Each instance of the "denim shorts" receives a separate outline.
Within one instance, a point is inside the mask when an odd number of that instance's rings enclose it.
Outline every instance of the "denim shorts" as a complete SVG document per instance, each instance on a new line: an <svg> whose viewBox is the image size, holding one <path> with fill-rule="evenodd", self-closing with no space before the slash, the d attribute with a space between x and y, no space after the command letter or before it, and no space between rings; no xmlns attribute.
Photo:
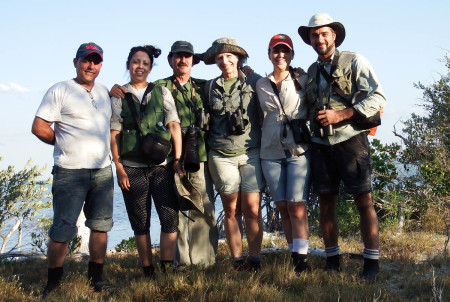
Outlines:
<svg viewBox="0 0 450 302"><path fill-rule="evenodd" d="M310 162L310 152L308 151L299 156L292 156L290 152L286 150L286 158L277 160L272 160L262 159L261 162L263 173L274 202L281 201L296 202L301 201L306 202L308 199L310 188L311 179Z"/></svg>
<svg viewBox="0 0 450 302"><path fill-rule="evenodd" d="M228 157L223 155L211 149L208 154L208 167L216 190L222 195L227 195L238 192L245 192L250 193L262 191L265 185L261 167L260 157L259 156L260 152L259 148L251 148L243 155Z"/></svg>
<svg viewBox="0 0 450 302"><path fill-rule="evenodd" d="M371 177L372 169L369 142L366 133L363 132L345 141L332 146L313 143L311 144L312 158L313 184L313 191L317 194L338 194L340 182L343 182L345 192L351 194L362 194L372 192Z"/></svg>
<svg viewBox="0 0 450 302"><path fill-rule="evenodd" d="M86 217L85 225L92 230L96 231L105 232L110 231L113 225L113 180L111 166L100 169L65 169L54 165L52 172L53 176L53 184L52 188L53 200L53 212L54 210L53 224L49 231L49 237L53 240L59 242L69 242L77 233L76 223L82 208Z"/></svg>

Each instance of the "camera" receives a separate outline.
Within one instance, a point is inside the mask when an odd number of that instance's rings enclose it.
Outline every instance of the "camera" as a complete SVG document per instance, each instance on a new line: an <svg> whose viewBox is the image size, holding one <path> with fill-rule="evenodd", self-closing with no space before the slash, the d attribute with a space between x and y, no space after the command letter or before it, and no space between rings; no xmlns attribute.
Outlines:
<svg viewBox="0 0 450 302"><path fill-rule="evenodd" d="M316 132L314 133L316 137L324 138L328 136L333 136L334 134L334 132L333 125L330 124L324 127L315 119L315 121L318 131L314 131ZM323 105L316 108L315 117L316 119L318 115L318 113L319 111L326 110L330 109L328 105Z"/></svg>
<svg viewBox="0 0 450 302"><path fill-rule="evenodd" d="M229 125L230 134L233 135L241 135L245 133L245 129L248 124L248 120L243 118L243 112L244 114L246 110L238 108L235 112L231 114L228 112L226 113Z"/></svg>
<svg viewBox="0 0 450 302"><path fill-rule="evenodd" d="M184 146L185 146L183 162L185 171L190 172L196 172L200 169L199 148L197 136L197 130L195 125L190 125L188 128L186 133L184 137Z"/></svg>
<svg viewBox="0 0 450 302"><path fill-rule="evenodd" d="M308 127L307 127L305 119L292 119L290 123L293 135L294 140L296 144L304 143L308 143L310 141L311 137Z"/></svg>
<svg viewBox="0 0 450 302"><path fill-rule="evenodd" d="M200 108L196 113L196 124L197 128L203 131L209 131L210 114L204 109L206 108Z"/></svg>

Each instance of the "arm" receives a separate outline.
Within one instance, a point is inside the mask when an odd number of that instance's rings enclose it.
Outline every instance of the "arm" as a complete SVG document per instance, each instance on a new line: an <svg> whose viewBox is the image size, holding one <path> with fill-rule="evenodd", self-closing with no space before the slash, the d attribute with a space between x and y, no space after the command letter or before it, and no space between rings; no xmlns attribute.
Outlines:
<svg viewBox="0 0 450 302"><path fill-rule="evenodd" d="M42 141L47 144L54 145L55 143L55 133L51 126L52 126L53 122L49 122L41 118L36 116L33 122L32 129L32 133Z"/></svg>
<svg viewBox="0 0 450 302"><path fill-rule="evenodd" d="M169 122L167 125L172 137L174 149L174 158L176 159L180 159L181 158L182 150L182 141L181 128L179 123L177 122ZM180 178L184 177L184 175L181 163L179 160L178 161L174 161L174 169L180 176Z"/></svg>
<svg viewBox="0 0 450 302"><path fill-rule="evenodd" d="M125 93L127 92L127 89L124 87L117 84L115 84L111 89L109 94L111 98L112 97L115 97L119 99L121 99L125 97Z"/></svg>
<svg viewBox="0 0 450 302"><path fill-rule="evenodd" d="M119 149L120 151L120 131L116 130L110 130L111 137L111 141L110 143L111 147L111 151L114 163L116 167L116 171L118 182L119 187L125 190L129 191L130 185L129 179L123 167L121 160L119 153L120 155Z"/></svg>

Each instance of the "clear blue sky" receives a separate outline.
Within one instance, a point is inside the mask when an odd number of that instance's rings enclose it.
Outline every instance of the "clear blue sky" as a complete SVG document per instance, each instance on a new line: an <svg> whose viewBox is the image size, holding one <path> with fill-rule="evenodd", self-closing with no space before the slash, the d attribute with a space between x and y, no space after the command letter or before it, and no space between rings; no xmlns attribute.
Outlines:
<svg viewBox="0 0 450 302"><path fill-rule="evenodd" d="M178 39L192 42L197 52L204 52L215 39L226 36L234 37L250 56L248 63L257 73L264 75L273 69L267 57L268 42L273 34L286 33L293 39L296 54L292 64L306 69L317 57L311 47L303 43L297 32L299 25L306 25L313 14L325 11L346 27L347 36L340 49L362 53L371 62L386 94L387 103L383 116L383 124L378 130L376 137L385 143L397 141L392 132L394 123L401 129L400 120L405 119L413 112L422 111L416 105L420 103L421 92L413 87L413 83L420 82L430 84L446 71L443 59L450 51L450 1L297 1L171 1L70 1L3 1L0 5L0 98L2 108L0 112L0 154L3 158L0 169L10 164L21 169L29 158L33 158L35 164L52 166L52 146L46 145L33 136L30 131L32 120L46 90L54 83L75 77L72 61L79 44L90 41L98 43L104 50L104 64L97 81L110 87L115 83L126 83L128 79L125 63L130 48L137 45L152 44L162 48L162 54L158 59L149 77L150 81L171 75L171 70L166 59L171 44ZM201 63L193 68L193 77L209 79L219 75L219 68Z"/></svg>

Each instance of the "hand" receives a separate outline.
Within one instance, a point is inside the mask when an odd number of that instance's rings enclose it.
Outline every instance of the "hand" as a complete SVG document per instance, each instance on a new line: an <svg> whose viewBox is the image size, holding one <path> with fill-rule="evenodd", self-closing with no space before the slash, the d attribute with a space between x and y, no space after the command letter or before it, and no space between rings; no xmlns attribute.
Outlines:
<svg viewBox="0 0 450 302"><path fill-rule="evenodd" d="M125 97L125 94L127 91L128 90L124 87L117 84L115 84L111 89L109 94L111 98L112 97L115 97L121 99Z"/></svg>
<svg viewBox="0 0 450 302"><path fill-rule="evenodd" d="M183 168L180 161L174 161L173 167L175 172L179 174L181 180L184 176L184 173Z"/></svg>
<svg viewBox="0 0 450 302"><path fill-rule="evenodd" d="M301 77L301 76L306 74L306 73L302 68L298 67L294 68L294 73L297 77Z"/></svg>
<svg viewBox="0 0 450 302"><path fill-rule="evenodd" d="M121 189L129 191L130 185L129 179L128 176L125 171L118 171L117 169L117 178L118 184Z"/></svg>
<svg viewBox="0 0 450 302"><path fill-rule="evenodd" d="M241 69L242 72L247 76L254 73L254 71L251 67L247 65L248 66L243 66Z"/></svg>
<svg viewBox="0 0 450 302"><path fill-rule="evenodd" d="M341 111L331 110L319 110L318 113L316 120L320 123L322 127L323 127L340 122L342 119L341 115Z"/></svg>

